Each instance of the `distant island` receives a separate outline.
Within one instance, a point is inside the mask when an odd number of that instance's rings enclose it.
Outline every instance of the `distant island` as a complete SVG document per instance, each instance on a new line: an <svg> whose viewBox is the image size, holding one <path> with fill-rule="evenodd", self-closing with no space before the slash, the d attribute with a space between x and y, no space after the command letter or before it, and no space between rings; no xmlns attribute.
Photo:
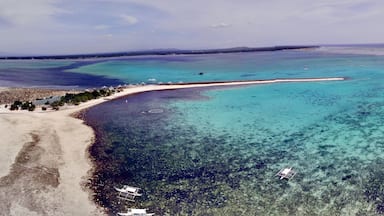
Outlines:
<svg viewBox="0 0 384 216"><path fill-rule="evenodd" d="M250 52L278 51L285 50L304 49L313 48L317 48L320 46L273 46L271 47L262 47L256 48L244 47L240 47L220 49L210 49L190 50L168 49L151 50L137 51L117 52L113 53L106 53L84 54L62 55L50 55L28 56L4 56L0 57L0 60L19 60L42 59L40 60L49 59L73 59L96 58L123 57L128 56L136 56L159 55L185 55L208 54L233 53Z"/></svg>

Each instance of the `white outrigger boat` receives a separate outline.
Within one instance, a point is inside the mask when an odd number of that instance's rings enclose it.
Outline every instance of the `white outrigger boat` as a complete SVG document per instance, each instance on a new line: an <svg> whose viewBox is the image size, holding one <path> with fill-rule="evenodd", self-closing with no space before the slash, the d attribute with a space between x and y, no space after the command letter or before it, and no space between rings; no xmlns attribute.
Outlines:
<svg viewBox="0 0 384 216"><path fill-rule="evenodd" d="M279 176L282 181L282 179L286 179L288 180L292 178L296 175L296 171L294 171L292 167L288 167L290 168L284 168L279 171L276 175L277 176Z"/></svg>
<svg viewBox="0 0 384 216"><path fill-rule="evenodd" d="M129 208L127 212L123 213L118 213L119 216L152 216L155 214L153 213L147 213L147 210L145 209L137 209Z"/></svg>
<svg viewBox="0 0 384 216"><path fill-rule="evenodd" d="M138 192L142 189L139 188L125 185L121 188L114 187L115 189L118 193L118 198L125 200L131 201L134 202L136 197L141 196L142 196L142 194Z"/></svg>

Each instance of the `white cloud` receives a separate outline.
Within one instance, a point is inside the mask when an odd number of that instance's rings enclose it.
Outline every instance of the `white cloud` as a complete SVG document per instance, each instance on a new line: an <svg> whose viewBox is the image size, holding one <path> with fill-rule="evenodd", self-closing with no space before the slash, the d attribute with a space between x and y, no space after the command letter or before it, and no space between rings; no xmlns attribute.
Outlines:
<svg viewBox="0 0 384 216"><path fill-rule="evenodd" d="M137 23L138 21L138 19L136 17L124 14L122 14L119 16L126 24L131 25L133 25Z"/></svg>
<svg viewBox="0 0 384 216"><path fill-rule="evenodd" d="M217 24L213 24L209 27L216 28L224 28L229 27L232 25L227 23L222 22Z"/></svg>
<svg viewBox="0 0 384 216"><path fill-rule="evenodd" d="M95 30L105 30L110 28L110 26L101 24L102 25L97 25L93 27Z"/></svg>
<svg viewBox="0 0 384 216"><path fill-rule="evenodd" d="M183 48L201 48L243 46L266 46L280 44L357 43L383 42L384 29L381 24L384 19L384 0L320 0L316 1L300 0L242 0L241 3L231 0L197 0L191 1L169 0L35 0L0 0L0 46L3 51L24 53L31 52L44 52L61 53L99 51L97 52L130 49L145 49L170 47Z"/></svg>
<svg viewBox="0 0 384 216"><path fill-rule="evenodd" d="M63 13L67 13L68 12L56 6L58 2L57 0L36 0L32 2L26 2L11 0L0 0L0 18L10 24L14 26L29 26L38 24L42 25L52 20L53 16Z"/></svg>
<svg viewBox="0 0 384 216"><path fill-rule="evenodd" d="M108 38L114 37L113 36L113 34L106 34L104 35L103 36L103 37Z"/></svg>

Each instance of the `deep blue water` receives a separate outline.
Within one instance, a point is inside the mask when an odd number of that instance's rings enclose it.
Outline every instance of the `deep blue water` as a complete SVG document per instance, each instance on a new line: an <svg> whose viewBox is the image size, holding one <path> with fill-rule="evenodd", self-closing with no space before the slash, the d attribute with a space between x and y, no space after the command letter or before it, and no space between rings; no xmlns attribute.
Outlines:
<svg viewBox="0 0 384 216"><path fill-rule="evenodd" d="M0 86L13 87L33 87L46 88L69 89L99 88L103 86L115 86L124 83L120 80L115 78L108 78L104 76L98 76L87 74L76 73L67 71L68 70L82 66L86 64L90 64L90 62L68 62L48 60L44 61L28 60L23 61L0 61Z"/></svg>

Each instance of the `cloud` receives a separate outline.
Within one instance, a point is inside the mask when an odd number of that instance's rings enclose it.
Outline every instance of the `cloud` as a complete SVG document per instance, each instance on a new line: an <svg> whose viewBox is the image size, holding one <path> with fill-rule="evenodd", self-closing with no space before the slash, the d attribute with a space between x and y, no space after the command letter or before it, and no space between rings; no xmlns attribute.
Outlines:
<svg viewBox="0 0 384 216"><path fill-rule="evenodd" d="M112 38L113 36L113 34L109 34L111 33L102 35L102 37L107 38Z"/></svg>
<svg viewBox="0 0 384 216"><path fill-rule="evenodd" d="M384 19L384 0L320 0L316 1L300 0L258 0L242 0L241 4L232 0L198 0L190 1L168 0L33 0L33 5L31 0L0 0L0 46L3 51L24 53L33 52L50 53L54 54L65 53L100 52L118 50L132 50L170 47L185 48L212 48L238 46L267 46L279 44L365 43L383 42L384 29L381 24Z"/></svg>
<svg viewBox="0 0 384 216"><path fill-rule="evenodd" d="M360 20L366 17L370 18L377 15L381 12L380 6L374 1L350 0L346 1L322 1L316 2L312 4L307 8L303 7L301 11L297 11L296 16L302 18L302 19L319 20L319 21L331 23L343 21L352 22L355 20Z"/></svg>
<svg viewBox="0 0 384 216"><path fill-rule="evenodd" d="M110 28L110 26L101 24L102 25L97 25L93 27L95 30L105 30Z"/></svg>
<svg viewBox="0 0 384 216"><path fill-rule="evenodd" d="M30 4L26 2L15 1L11 0L0 0L0 18L10 24L16 26L26 26L40 24L44 24L51 21L55 15L65 13L69 13L55 5L59 2L55 0L37 0Z"/></svg>
<svg viewBox="0 0 384 216"><path fill-rule="evenodd" d="M217 24L213 24L209 27L214 28L226 28L231 26L231 24L226 23L222 22Z"/></svg>
<svg viewBox="0 0 384 216"><path fill-rule="evenodd" d="M124 21L123 22L129 25L133 25L137 23L138 21L138 19L136 17L124 14L122 14L118 17L122 18L120 19Z"/></svg>

